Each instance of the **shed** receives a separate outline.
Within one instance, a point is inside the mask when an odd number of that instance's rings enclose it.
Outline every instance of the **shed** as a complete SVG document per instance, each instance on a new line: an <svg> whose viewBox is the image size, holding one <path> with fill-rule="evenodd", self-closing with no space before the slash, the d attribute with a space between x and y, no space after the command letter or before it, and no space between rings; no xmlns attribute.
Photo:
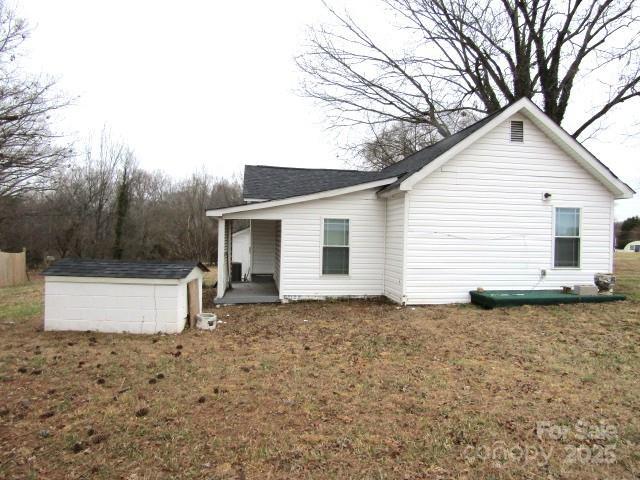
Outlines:
<svg viewBox="0 0 640 480"><path fill-rule="evenodd" d="M197 261L153 261L143 262L108 260L62 259L45 270L45 305L44 330L64 330L141 333L150 334L159 332L178 333L182 331L188 319L201 312L203 272L209 270Z"/></svg>

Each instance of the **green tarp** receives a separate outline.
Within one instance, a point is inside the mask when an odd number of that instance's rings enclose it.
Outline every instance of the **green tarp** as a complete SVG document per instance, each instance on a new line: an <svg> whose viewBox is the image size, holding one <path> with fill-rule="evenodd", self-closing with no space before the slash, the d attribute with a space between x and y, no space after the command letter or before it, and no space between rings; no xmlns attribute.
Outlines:
<svg viewBox="0 0 640 480"><path fill-rule="evenodd" d="M560 290L488 290L486 291L470 291L471 299L471 303L488 308L492 308L500 306L539 305L551 305L573 303L598 303L622 300L627 298L623 295L609 295L605 294L597 295L579 295L572 293L564 293Z"/></svg>

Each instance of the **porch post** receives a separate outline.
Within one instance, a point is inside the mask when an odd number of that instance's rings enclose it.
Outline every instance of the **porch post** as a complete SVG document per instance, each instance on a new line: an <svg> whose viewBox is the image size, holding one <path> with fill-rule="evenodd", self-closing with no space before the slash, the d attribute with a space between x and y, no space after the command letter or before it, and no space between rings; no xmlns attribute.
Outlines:
<svg viewBox="0 0 640 480"><path fill-rule="evenodd" d="M217 273L218 280L217 281L217 291L216 298L223 298L226 288L226 274L225 245L226 234L225 229L225 219L221 217L218 220L218 250Z"/></svg>

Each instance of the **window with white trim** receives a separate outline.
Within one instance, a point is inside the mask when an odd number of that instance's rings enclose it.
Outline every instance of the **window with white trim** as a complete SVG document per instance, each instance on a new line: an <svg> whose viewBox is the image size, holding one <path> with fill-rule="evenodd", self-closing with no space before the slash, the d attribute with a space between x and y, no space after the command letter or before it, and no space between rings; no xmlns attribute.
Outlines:
<svg viewBox="0 0 640 480"><path fill-rule="evenodd" d="M340 274L345 275L349 274L349 219L324 219L323 231L322 274Z"/></svg>
<svg viewBox="0 0 640 480"><path fill-rule="evenodd" d="M575 268L580 266L580 215L581 213L579 208L555 208L555 228L554 251L554 267L571 267Z"/></svg>

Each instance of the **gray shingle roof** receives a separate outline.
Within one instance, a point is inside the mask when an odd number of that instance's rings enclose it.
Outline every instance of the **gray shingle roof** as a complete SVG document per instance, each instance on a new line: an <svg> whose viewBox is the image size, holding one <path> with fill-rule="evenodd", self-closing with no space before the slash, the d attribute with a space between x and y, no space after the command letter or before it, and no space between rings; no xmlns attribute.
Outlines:
<svg viewBox="0 0 640 480"><path fill-rule="evenodd" d="M280 167L257 165L249 165L245 166L243 196L246 199L273 200L321 192L394 177L398 177L397 181L384 188L389 189L394 187L409 176L421 169L433 160L472 134L483 126L503 110L501 110L473 124L457 133L419 151L397 163L390 166L378 172L366 171L331 169L312 169Z"/></svg>
<svg viewBox="0 0 640 480"><path fill-rule="evenodd" d="M43 275L48 276L100 277L119 278L158 279L181 279L187 277L194 268L198 267L204 271L209 271L204 265L196 261L129 261L109 260L75 259L68 258L59 260L43 271Z"/></svg>
<svg viewBox="0 0 640 480"><path fill-rule="evenodd" d="M382 188L382 190L391 190L412 175L483 127L512 104L508 104L490 115L454 134L409 156L402 160L378 172L347 170L287 168L281 167L259 166L246 166L244 178L244 199L274 200L331 190L394 177L398 178L395 182ZM615 174L605 166L611 173L615 178Z"/></svg>
<svg viewBox="0 0 640 480"><path fill-rule="evenodd" d="M398 176L398 180L384 188L385 190L394 188L407 178L423 168L431 162L490 122L496 116L508 107L504 107L490 115L450 136L445 138L434 144L426 147L398 162L384 169L379 173L385 173L391 176Z"/></svg>
<svg viewBox="0 0 640 480"><path fill-rule="evenodd" d="M248 199L273 200L304 195L356 185L395 176L383 174L379 172L331 169L311 169L280 167L256 165L246 165L244 174L243 198Z"/></svg>

